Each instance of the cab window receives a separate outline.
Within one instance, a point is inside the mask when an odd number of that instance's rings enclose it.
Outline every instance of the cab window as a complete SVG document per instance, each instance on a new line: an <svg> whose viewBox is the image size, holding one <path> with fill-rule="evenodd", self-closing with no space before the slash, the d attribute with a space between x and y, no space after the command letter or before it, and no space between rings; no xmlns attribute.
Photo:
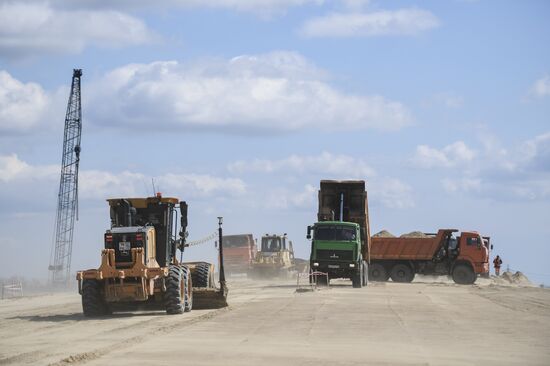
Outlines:
<svg viewBox="0 0 550 366"><path fill-rule="evenodd" d="M467 245L472 246L479 246L477 245L481 243L477 237L468 237L467 240Z"/></svg>

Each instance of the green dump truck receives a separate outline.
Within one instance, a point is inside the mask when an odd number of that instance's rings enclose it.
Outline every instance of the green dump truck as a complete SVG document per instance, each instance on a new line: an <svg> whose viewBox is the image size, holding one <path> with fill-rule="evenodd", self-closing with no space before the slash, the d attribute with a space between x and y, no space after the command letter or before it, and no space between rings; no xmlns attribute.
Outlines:
<svg viewBox="0 0 550 366"><path fill-rule="evenodd" d="M345 181L321 180L318 197L319 205L316 224L307 227L307 238L311 240L311 253L310 257L311 279L321 285L328 284L330 279L341 278L351 279L353 287L359 288L367 285L370 244L371 239L370 234L367 193L365 189L365 182L361 180ZM327 275L317 275L322 272Z"/></svg>

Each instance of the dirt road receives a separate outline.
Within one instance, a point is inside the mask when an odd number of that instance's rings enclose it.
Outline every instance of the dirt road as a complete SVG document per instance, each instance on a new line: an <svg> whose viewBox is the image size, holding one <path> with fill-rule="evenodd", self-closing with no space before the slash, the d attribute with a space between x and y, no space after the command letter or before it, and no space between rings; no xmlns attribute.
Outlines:
<svg viewBox="0 0 550 366"><path fill-rule="evenodd" d="M0 301L0 365L38 364L43 365L85 364L90 365L172 365L185 363L191 365L363 365L367 364L440 365L514 365L519 364L550 365L550 291L537 288L521 288L486 286L461 286L441 283L375 284L363 289L354 289L345 281L327 289L314 292L296 293L293 283L258 283L242 280L230 284L230 309L193 311L180 316L167 316L162 313L117 314L105 319L85 319L81 314L79 295L61 294Z"/></svg>

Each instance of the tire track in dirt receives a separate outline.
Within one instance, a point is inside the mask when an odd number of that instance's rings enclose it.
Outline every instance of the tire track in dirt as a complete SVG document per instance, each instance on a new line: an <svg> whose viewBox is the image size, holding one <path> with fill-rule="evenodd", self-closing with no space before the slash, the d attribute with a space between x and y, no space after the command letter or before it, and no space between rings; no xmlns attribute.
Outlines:
<svg viewBox="0 0 550 366"><path fill-rule="evenodd" d="M83 364L89 361L95 360L115 350L118 350L141 343L156 335L169 333L181 327L187 327L201 321L209 320L219 315L232 310L231 307L228 307L211 311L205 314L192 319L184 319L174 323L156 328L147 332L147 335L140 335L128 338L108 346L98 348L88 352L84 352L68 356L56 362L48 364L52 366L74 365Z"/></svg>

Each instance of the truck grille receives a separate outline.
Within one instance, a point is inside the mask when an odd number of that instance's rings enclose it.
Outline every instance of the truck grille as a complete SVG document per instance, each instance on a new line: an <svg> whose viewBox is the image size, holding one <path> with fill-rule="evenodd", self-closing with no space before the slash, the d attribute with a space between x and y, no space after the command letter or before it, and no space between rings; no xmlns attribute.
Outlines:
<svg viewBox="0 0 550 366"><path fill-rule="evenodd" d="M316 252L316 258L319 260L332 260L336 261L349 260L353 260L353 251L349 250L332 250L318 249Z"/></svg>

